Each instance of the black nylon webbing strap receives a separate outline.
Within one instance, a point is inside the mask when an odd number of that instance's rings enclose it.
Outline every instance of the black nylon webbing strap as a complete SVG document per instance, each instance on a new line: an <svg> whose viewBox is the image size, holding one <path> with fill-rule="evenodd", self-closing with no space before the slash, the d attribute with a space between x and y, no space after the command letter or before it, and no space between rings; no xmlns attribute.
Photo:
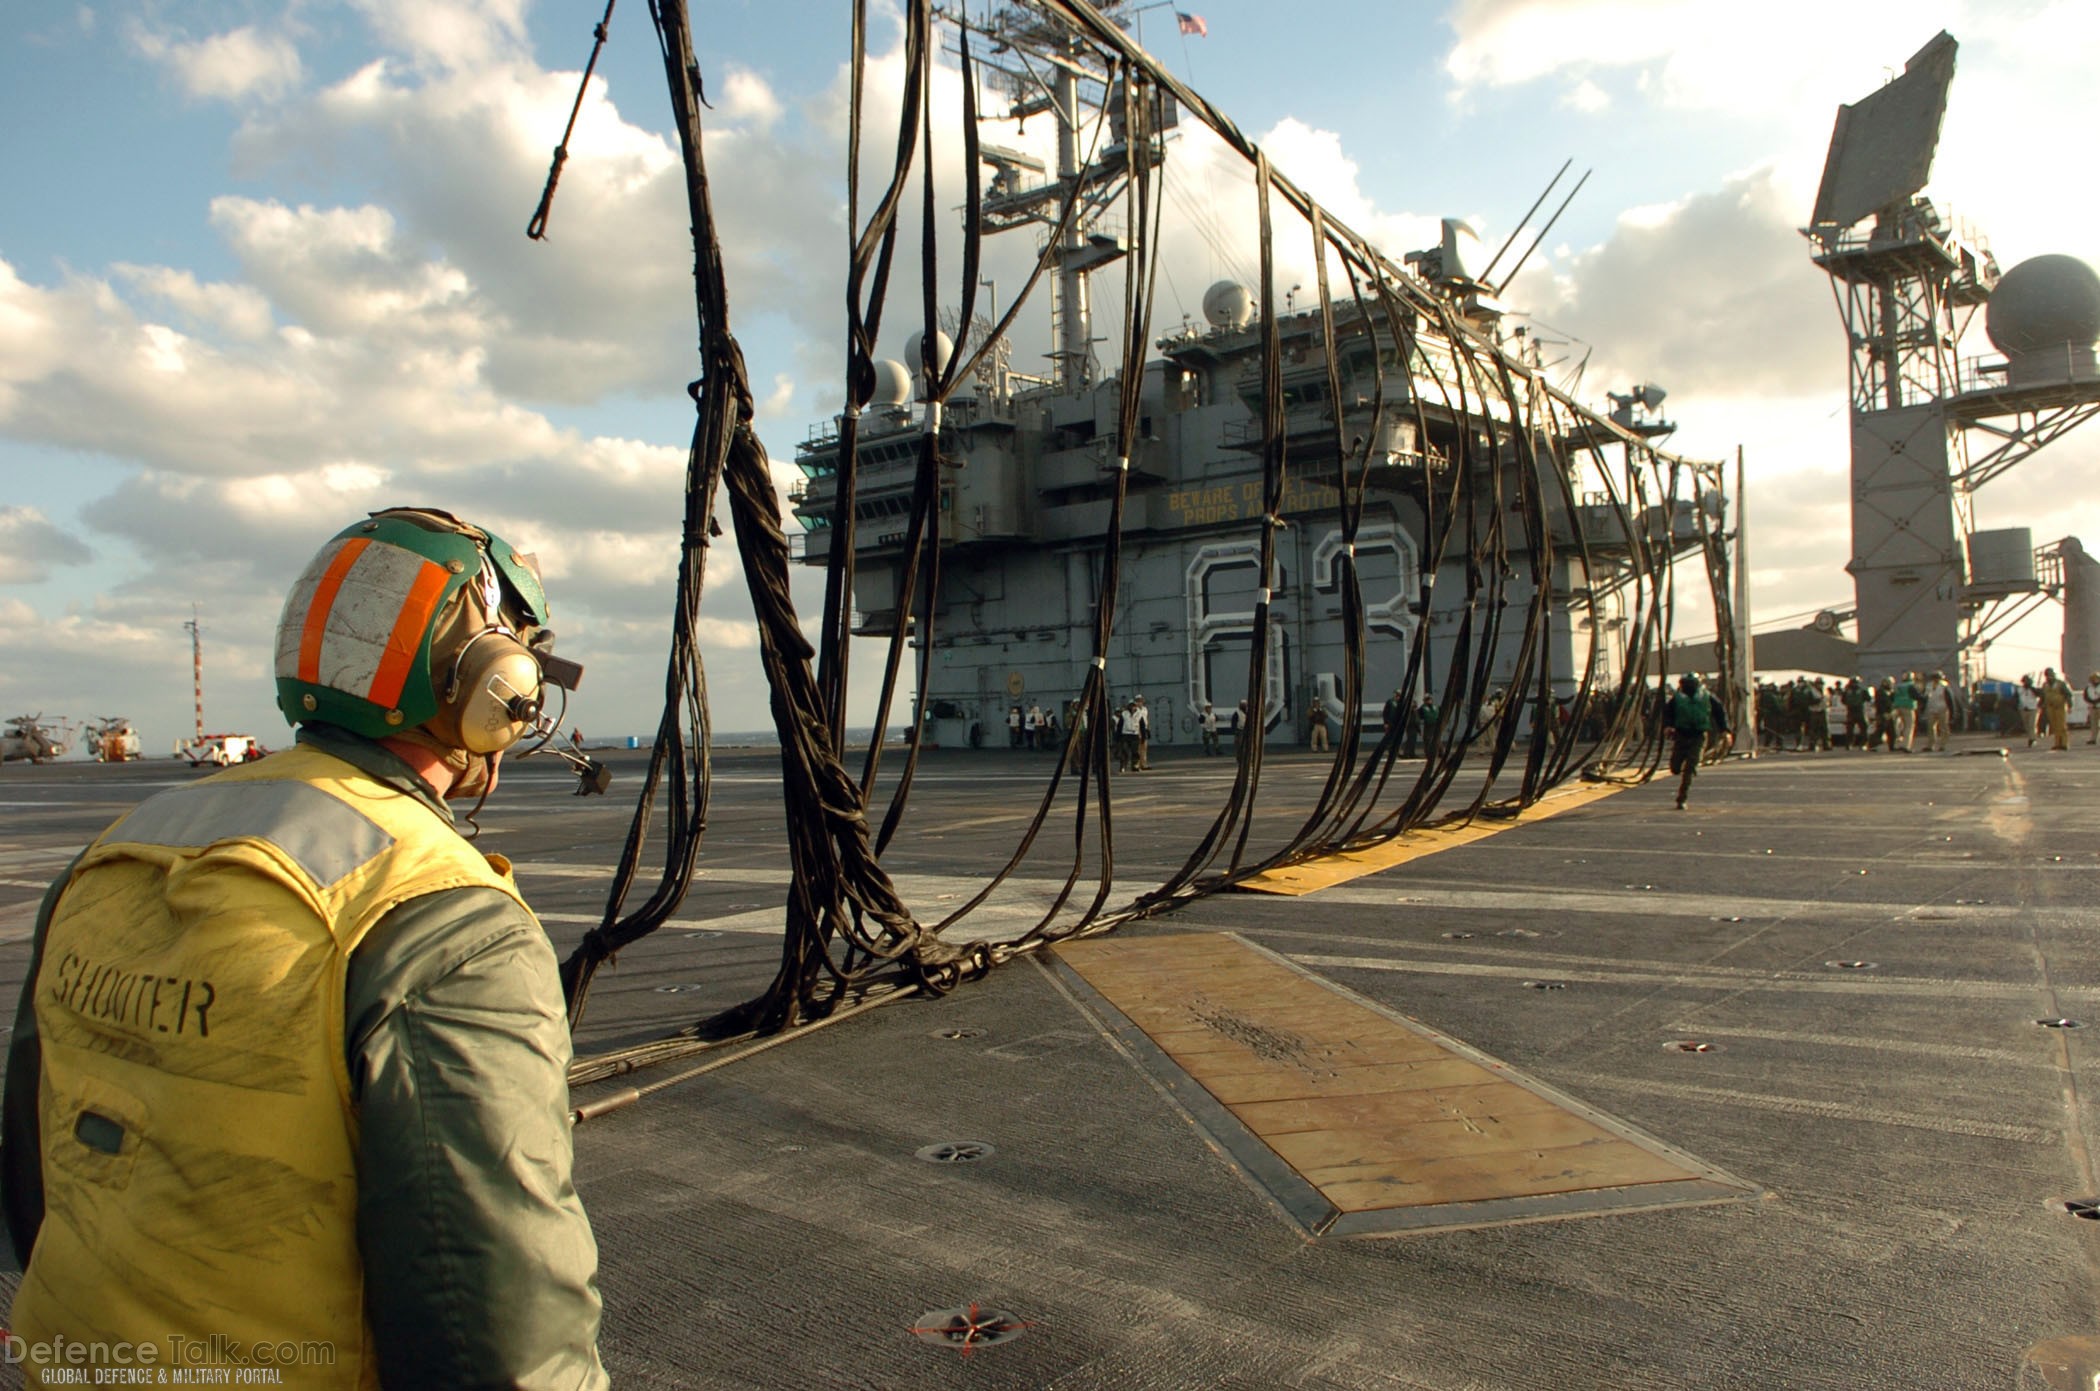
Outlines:
<svg viewBox="0 0 2100 1391"><path fill-rule="evenodd" d="M1449 295L1392 261L1291 182L1225 115L1174 77L1088 0L1032 0L1030 24L1063 24L1059 62L1078 65L1116 108L1121 137L1110 146L1107 111L1071 131L1088 174L1062 182L1039 220L1047 235L1026 282L985 333L974 312L986 215L974 82L960 84L959 126L936 100L937 21L956 24L965 65L982 44L1021 64L1008 33L907 0L895 90L871 91L865 0L850 0L851 111L847 145L844 368L823 612L814 645L803 637L789 589L791 557L737 342L701 139L700 75L684 0L651 0L682 147L693 235L700 362L665 710L603 921L563 966L574 1021L598 966L667 919L690 884L707 818L709 717L698 633L705 556L725 499L754 609L780 743L791 873L780 966L762 996L659 1042L578 1064L577 1080L603 1077L907 995L942 992L1047 943L1108 930L1301 858L1373 844L1435 822L1514 813L1569 777L1648 777L1663 751L1643 679L1670 641L1677 552L1698 548L1720 626L1730 625L1728 534L1697 505L1719 468L1676 459L1583 407ZM940 634L944 482L957 463L944 414L1039 292L1065 240L1118 201L1126 234L1114 400L1102 486L1106 529L1088 556L1095 596L1088 663L1059 758L1010 857L937 925L919 923L882 868L881 851L909 822L919 745L911 740L877 829L867 816L893 715L923 728ZM1132 461L1149 448L1144 395L1167 181L1151 119L1164 96L1209 130L1250 169L1260 252L1258 585L1245 678L1252 713L1231 786L1182 865L1151 890L1117 901L1109 753L1115 712L1107 672L1127 576ZM875 694L875 739L856 778L841 761L848 704L859 460L896 247L911 204L919 221L918 292L925 389L893 629ZM1294 473L1335 487L1343 734L1312 804L1256 831L1268 728L1293 714L1290 691L1270 671L1281 532ZM1366 687L1372 634L1357 555L1372 489L1403 493L1421 516L1395 729L1365 741L1354 713L1384 697ZM1071 816L1063 881L1039 921L998 943L940 939L992 898L1039 845L1058 805ZM1283 373L1286 352L1322 353L1329 465L1295 457ZM1599 639L1577 673L1555 675L1552 625L1624 611L1623 677L1606 684ZM1317 317L1277 313L1277 215L1303 219L1314 259ZM894 145L864 204L865 115L879 104L897 109ZM669 795L662 873L641 906L627 911L659 795ZM1400 739L1422 697L1437 705L1419 769L1396 776ZM1365 434L1343 429L1347 361L1373 363ZM943 303L959 306L960 340L945 363L934 352ZM960 162L961 230L945 218L957 201L935 174ZM910 711L897 710L907 660L916 671ZM1689 492L1692 535L1678 525Z"/></svg>

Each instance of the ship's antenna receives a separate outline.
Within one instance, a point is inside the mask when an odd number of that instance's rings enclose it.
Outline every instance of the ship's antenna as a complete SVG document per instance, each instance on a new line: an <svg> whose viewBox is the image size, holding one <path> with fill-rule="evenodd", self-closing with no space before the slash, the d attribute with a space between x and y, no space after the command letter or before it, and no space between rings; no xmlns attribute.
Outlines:
<svg viewBox="0 0 2100 1391"><path fill-rule="evenodd" d="M1052 246L1045 263L1051 273L1054 380L1067 391L1093 383L1091 275L1129 252L1125 235L1100 227L1101 212L1128 176L1126 142L1144 137L1122 128L1127 115L1117 83L1124 81L1104 54L1059 17L1016 2L989 11L981 23L937 8L936 16L987 36L1001 60L979 54L974 65L1002 75L1014 99L1006 115L1017 120L1049 114L1057 130L1054 165L1023 151L985 144L980 153L995 172L984 200L984 233L1049 226ZM1170 105L1145 114L1144 123L1155 139L1175 120ZM1110 5L1113 17L1132 13Z"/></svg>
<svg viewBox="0 0 2100 1391"><path fill-rule="evenodd" d="M193 602L193 618L182 625L192 635L193 655L193 684L195 727L195 737L200 743L204 736L204 723L202 717L201 632L199 606Z"/></svg>
<svg viewBox="0 0 2100 1391"><path fill-rule="evenodd" d="M1493 293L1499 297L1556 223L1594 171L1585 172L1536 236L1508 275L1500 283L1495 285Z"/></svg>
<svg viewBox="0 0 2100 1391"><path fill-rule="evenodd" d="M1492 283L1491 277L1494 270L1529 220L1536 212L1571 166L1573 161L1571 156L1561 167L1524 215L1517 221L1509 235L1480 275L1481 282Z"/></svg>

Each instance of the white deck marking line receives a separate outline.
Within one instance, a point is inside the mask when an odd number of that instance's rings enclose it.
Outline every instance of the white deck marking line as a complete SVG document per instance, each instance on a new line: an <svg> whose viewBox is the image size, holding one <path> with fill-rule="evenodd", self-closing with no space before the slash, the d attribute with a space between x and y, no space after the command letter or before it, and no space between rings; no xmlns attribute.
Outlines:
<svg viewBox="0 0 2100 1391"><path fill-rule="evenodd" d="M2056 1068L2053 1061L2006 1050L1860 1036L1796 1032L1720 1025L1686 1021L1669 1026L1666 1032L1689 1038L1736 1038L1809 1045L1853 1048L1934 1057L1986 1061L2006 1065Z"/></svg>
<svg viewBox="0 0 2100 1391"><path fill-rule="evenodd" d="M2056 1132L2038 1127L1948 1117L1930 1117L1841 1102L1809 1099L1591 1073L1553 1073L1553 1084L1574 1088L1591 1086L1649 1095L1663 1095L1685 1100L1862 1123L1878 1124L1964 1136L2032 1144L2047 1143L2057 1138Z"/></svg>
<svg viewBox="0 0 2100 1391"><path fill-rule="evenodd" d="M1775 839L1769 855L1754 833L1732 836L1734 842L1755 847L1748 849L1673 848L1665 846L1583 843L1526 842L1513 847L1527 853L1611 857L1635 855L1720 860L1771 860L1789 864L1827 863L1856 868L1863 864L1880 867L1993 870L2005 863L1978 851L1947 851L1904 858L1877 856L1867 852L1855 855L1821 855L1791 851L1781 854L1776 846L1781 837L1798 831L1798 827L1767 827L1767 832ZM2049 863L2041 867L2053 870L2069 868L2100 868L2100 859L2092 862Z"/></svg>
<svg viewBox="0 0 2100 1391"><path fill-rule="evenodd" d="M784 906L771 905L761 910L750 910L709 918L680 917L665 921L660 931L711 931L758 936L781 936L784 926ZM958 924L950 940L996 942L1014 940L1038 922L1041 913L987 906L979 908L964 924ZM596 926L603 922L601 913L536 912L541 923Z"/></svg>
<svg viewBox="0 0 2100 1391"><path fill-rule="evenodd" d="M1740 982L1755 982L1780 977L1819 980L1824 978L1821 972L1727 965L1710 962L1678 962L1665 959L1612 957L1590 953L1545 951L1536 946L1502 946L1489 937L1447 942L1396 942L1392 939L1243 925L1230 929L1246 936L1268 939L1287 937L1328 946L1371 946L1406 953L1434 953L1439 959L1478 959L1488 964L1507 962L1525 968L1524 973L1535 977L1550 967L1556 970L1589 970L1612 980L1637 979L1642 972L1673 980L1698 976L1717 988ZM1368 959L1413 961L1426 959L1416 954ZM1920 979L1897 976L1891 979Z"/></svg>
<svg viewBox="0 0 2100 1391"><path fill-rule="evenodd" d="M1573 891L1482 888L1397 881L1382 888L1340 887L1322 891L1324 901L1347 904L1554 912L1762 918L1807 915L1825 917L1883 916L1893 921L1929 921L1941 915L1968 921L2014 918L2035 910L2000 904L1967 905L1884 901L1843 901L1757 898L1740 895L1710 895L1638 890Z"/></svg>
<svg viewBox="0 0 2100 1391"><path fill-rule="evenodd" d="M1659 984L1699 990L1756 991L1969 999L2034 1000L2038 985L1976 980L1899 977L1836 979L1790 972L1741 973L1691 966L1676 971L1549 969L1533 966L1288 953L1289 959L1310 966L1410 974L1468 976L1514 979L1550 979L1602 985ZM2100 986L2058 987L2061 994L2100 999Z"/></svg>

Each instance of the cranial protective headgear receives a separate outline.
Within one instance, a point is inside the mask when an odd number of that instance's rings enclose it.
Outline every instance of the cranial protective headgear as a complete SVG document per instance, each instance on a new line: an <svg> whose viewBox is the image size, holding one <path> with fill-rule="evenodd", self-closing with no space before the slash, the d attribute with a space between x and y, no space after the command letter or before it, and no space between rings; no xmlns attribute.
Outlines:
<svg viewBox="0 0 2100 1391"><path fill-rule="evenodd" d="M494 755L539 725L545 684L574 688L582 668L552 656L553 636L536 562L491 533L437 510L405 508L380 511L340 532L316 555L289 593L277 635L275 670L279 708L291 723L326 722L375 739L419 730L425 742L475 755Z"/></svg>

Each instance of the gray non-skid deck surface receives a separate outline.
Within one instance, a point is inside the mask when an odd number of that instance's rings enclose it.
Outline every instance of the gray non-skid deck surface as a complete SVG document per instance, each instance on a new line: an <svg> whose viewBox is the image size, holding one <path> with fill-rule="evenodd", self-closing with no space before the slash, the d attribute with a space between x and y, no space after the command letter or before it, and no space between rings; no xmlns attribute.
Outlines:
<svg viewBox="0 0 2100 1391"><path fill-rule="evenodd" d="M2051 1210L2048 1200L2094 1195L2091 1055L2100 1035L2037 1028L2042 1016L2100 1019L2099 751L2080 748L1997 757L1781 756L1709 772L1685 814L1650 787L1301 900L1239 894L1206 900L1139 931L1234 930L1767 1189L1765 1201L1390 1239L1308 1241L1100 1030L1046 969L1019 961L941 1001L897 1005L710 1075L579 1130L577 1175L602 1245L606 1361L621 1386L943 1388L1982 1388L2015 1386L2023 1350L2046 1339L2100 1332L2100 1227ZM586 1052L745 997L772 972L775 942L764 933L784 876L773 765L758 754L722 757L704 878L667 933L626 953L593 991ZM146 786L190 776L162 762L128 768L6 766L0 786L0 998L14 999L37 882ZM1044 760L1004 752L928 754L913 817L890 860L930 917L1005 853ZM484 817L564 951L599 904L628 804L569 798L561 780L524 768ZM1153 773L1117 783L1117 864L1134 892L1182 857L1221 792L1229 767L1167 749ZM911 1336L921 1314L975 1302L1027 1322L1022 1336L963 1355ZM1272 759L1256 839L1285 834L1320 768L1295 751ZM929 1165L912 1152L947 1139L987 1141L997 1153L976 1165ZM1017 899L1040 900L1051 863L1035 860ZM1700 1055L1667 1048L1683 1038L1720 1045Z"/></svg>

